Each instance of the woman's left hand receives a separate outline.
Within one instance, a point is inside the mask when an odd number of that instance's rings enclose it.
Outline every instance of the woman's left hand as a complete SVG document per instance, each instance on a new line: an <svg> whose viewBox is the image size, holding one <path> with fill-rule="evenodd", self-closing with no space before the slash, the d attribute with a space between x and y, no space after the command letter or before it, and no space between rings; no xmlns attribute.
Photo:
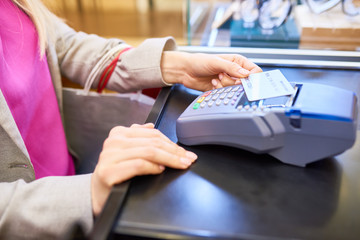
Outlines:
<svg viewBox="0 0 360 240"><path fill-rule="evenodd" d="M180 83L187 87L201 91L205 91L213 89L241 83L240 79L246 77L250 74L260 72L262 71L260 67L255 64L242 55L234 54L210 54L177 52L177 51L163 52L161 67L164 81L168 83Z"/></svg>

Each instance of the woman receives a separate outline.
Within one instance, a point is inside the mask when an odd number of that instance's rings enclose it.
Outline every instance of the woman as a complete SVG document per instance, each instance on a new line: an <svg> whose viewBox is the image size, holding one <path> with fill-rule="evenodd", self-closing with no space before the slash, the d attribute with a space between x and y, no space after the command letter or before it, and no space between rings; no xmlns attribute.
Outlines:
<svg viewBox="0 0 360 240"><path fill-rule="evenodd" d="M1 0L0 5L0 172L0 187L1 191L0 206L0 238L51 239L63 234L73 222L80 222L89 233L94 219L100 212L108 196L112 186L138 175L151 174L160 174L167 167L186 169L197 159L196 155L178 146L157 130L152 124L134 125L129 128L119 127L112 129L104 144L98 163L93 174L75 176L74 164L67 148L62 121L61 75L83 86L92 69L104 54L115 48L119 49L108 64L118 56L115 70L106 87L119 92L127 92L145 88L160 87L177 83L202 91L238 83L237 79L262 70L241 55L214 55L182 53L176 51L176 44L172 38L148 39L139 46L131 49L119 39L106 39L96 36L74 31L46 9L39 0ZM97 77L93 87L97 86L100 76Z"/></svg>

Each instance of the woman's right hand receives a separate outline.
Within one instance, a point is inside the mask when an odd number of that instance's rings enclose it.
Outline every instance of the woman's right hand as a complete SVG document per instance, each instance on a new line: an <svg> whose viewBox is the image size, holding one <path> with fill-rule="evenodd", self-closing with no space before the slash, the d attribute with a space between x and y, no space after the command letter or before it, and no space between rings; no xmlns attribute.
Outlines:
<svg viewBox="0 0 360 240"><path fill-rule="evenodd" d="M186 169L198 158L195 154L184 149L173 142L158 130L154 128L153 124L150 123L142 125L135 124L130 127L116 127L111 130L107 139L105 140L102 152L100 154L99 161L95 169L91 179L91 188L93 212L96 217L100 213L113 186L139 175L158 174L162 173L166 167L181 169Z"/></svg>

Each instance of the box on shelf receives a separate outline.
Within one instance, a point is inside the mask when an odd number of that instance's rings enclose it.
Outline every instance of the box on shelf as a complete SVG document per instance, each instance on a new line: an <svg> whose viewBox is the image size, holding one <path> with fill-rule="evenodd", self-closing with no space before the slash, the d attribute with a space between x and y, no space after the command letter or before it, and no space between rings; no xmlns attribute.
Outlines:
<svg viewBox="0 0 360 240"><path fill-rule="evenodd" d="M313 49L323 49L346 50L354 51L355 50L359 50L360 46L360 15L351 17L344 14L341 8L341 4L338 4L336 7L326 12L319 14L312 13L310 9L305 5L300 5L296 6L294 15L298 26L301 32L300 44L300 48Z"/></svg>

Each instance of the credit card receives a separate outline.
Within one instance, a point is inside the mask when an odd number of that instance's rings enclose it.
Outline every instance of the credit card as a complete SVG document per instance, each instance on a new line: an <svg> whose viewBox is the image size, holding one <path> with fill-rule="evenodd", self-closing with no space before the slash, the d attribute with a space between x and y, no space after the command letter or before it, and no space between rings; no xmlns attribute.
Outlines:
<svg viewBox="0 0 360 240"><path fill-rule="evenodd" d="M249 75L247 78L242 78L242 84L247 97L249 101L256 101L261 99L265 99L269 98L282 96L291 95L296 91L289 82L281 72L280 70L272 70L270 71L262 72Z"/></svg>

